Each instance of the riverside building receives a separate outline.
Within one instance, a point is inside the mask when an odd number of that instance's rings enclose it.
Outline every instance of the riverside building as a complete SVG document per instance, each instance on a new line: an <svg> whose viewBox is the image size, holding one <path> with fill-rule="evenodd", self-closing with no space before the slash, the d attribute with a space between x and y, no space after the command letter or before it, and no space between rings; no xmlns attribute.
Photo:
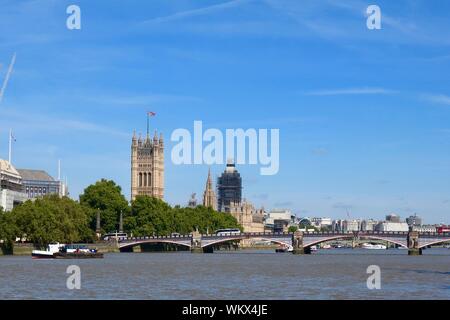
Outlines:
<svg viewBox="0 0 450 320"><path fill-rule="evenodd" d="M26 201L28 197L24 191L24 187L22 183L22 178L19 172L6 160L0 159L0 205L4 211L10 211L16 206Z"/></svg>

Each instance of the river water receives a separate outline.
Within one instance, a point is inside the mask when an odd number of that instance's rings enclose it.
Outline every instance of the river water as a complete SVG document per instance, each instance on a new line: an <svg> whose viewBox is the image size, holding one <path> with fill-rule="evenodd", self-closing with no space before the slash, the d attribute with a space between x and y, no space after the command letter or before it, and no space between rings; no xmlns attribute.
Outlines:
<svg viewBox="0 0 450 320"><path fill-rule="evenodd" d="M383 299L450 299L450 249L426 249L423 256L407 256L407 250L370 251L361 249L336 249L321 251L312 255L296 256L287 253L277 254L270 251L256 251L216 252L212 254L192 254L188 252L168 253L127 253L107 254L104 259L80 260L33 260L29 257L4 256L0 258L0 299L197 299ZM371 290L367 289L367 267L375 264L381 268L381 290ZM70 275L65 272L70 265L79 265L81 272L81 290L69 290L66 286L67 279Z"/></svg>

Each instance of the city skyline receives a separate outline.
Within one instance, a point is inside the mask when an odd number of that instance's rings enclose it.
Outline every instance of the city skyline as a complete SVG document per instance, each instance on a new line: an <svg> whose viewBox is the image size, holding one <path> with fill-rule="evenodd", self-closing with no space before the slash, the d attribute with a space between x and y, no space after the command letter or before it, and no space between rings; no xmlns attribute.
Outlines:
<svg viewBox="0 0 450 320"><path fill-rule="evenodd" d="M156 129L164 134L166 146L166 181L165 200L172 204L186 204L192 192L202 193L208 165L175 166L170 162L171 133L178 128L192 128L194 121L201 120L206 128L280 128L280 170L276 176L260 177L258 166L237 166L244 183L243 195L258 207L290 209L299 216L345 217L348 209L353 217L365 216L380 219L392 212L405 218L417 212L427 223L446 222L450 211L450 148L450 94L445 69L450 63L448 52L450 44L440 31L450 24L439 11L424 1L391 3L378 0L386 19L379 34L366 30L363 12L369 1L349 1L345 6L332 1L297 4L281 1L213 1L208 5L198 1L143 4L134 0L125 8L114 3L79 1L83 14L82 30L70 31L65 28L67 2L42 1L5 4L6 13L0 13L0 27L11 32L3 35L0 44L0 81L4 80L12 54L17 53L14 69L0 105L0 158L8 159L8 129L13 128L16 139L13 149L13 163L16 168L43 169L56 176L58 158L62 160L63 175L67 176L72 198L77 198L84 188L102 178L112 179L120 185L125 195L130 199L129 169L130 165L129 144L134 128L145 134L145 113L153 109L158 115L150 121L151 133ZM225 165L212 165L211 169L215 184ZM327 14L321 11L326 4Z"/></svg>

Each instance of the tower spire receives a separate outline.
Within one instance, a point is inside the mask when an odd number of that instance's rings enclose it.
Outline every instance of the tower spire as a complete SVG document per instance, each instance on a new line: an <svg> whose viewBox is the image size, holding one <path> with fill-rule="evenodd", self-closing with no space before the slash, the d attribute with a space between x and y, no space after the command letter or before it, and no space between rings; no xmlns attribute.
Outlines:
<svg viewBox="0 0 450 320"><path fill-rule="evenodd" d="M208 177L206 183L203 199L203 204L205 207L209 207L213 209L213 210L217 210L216 196L215 195L212 184L211 171L209 167L208 173Z"/></svg>

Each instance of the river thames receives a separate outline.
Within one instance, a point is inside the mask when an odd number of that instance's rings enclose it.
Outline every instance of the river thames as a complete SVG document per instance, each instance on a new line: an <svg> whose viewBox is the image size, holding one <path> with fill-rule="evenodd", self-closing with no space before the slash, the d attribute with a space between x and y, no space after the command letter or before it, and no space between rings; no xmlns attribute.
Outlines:
<svg viewBox="0 0 450 320"><path fill-rule="evenodd" d="M29 257L5 256L0 258L0 299L175 299L179 300L222 299L354 299L450 299L450 249L426 249L423 256L407 257L407 250L372 251L358 249L322 250L312 255L296 256L288 253L278 254L268 251L244 251L218 252L211 254L192 254L188 252L170 253L127 253L107 254L104 259L82 260L33 260ZM66 286L67 277L66 270L69 265L78 265L81 270L81 290L69 290ZM378 265L381 269L381 290L368 290L366 283L369 276L366 272L369 265Z"/></svg>

